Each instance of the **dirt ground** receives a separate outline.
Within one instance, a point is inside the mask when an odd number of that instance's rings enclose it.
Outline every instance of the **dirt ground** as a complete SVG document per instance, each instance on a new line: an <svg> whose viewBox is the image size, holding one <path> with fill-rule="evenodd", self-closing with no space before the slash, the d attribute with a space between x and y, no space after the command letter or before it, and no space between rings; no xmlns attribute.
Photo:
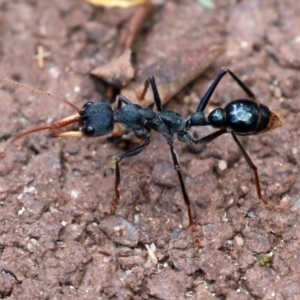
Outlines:
<svg viewBox="0 0 300 300"><path fill-rule="evenodd" d="M224 135L205 147L191 147L176 140L175 146L179 155L186 184L193 206L201 247L195 247L189 227L187 211L165 139L153 132L150 146L139 155L124 160L121 166L121 202L114 216L108 214L114 195L114 173L110 167L113 158L124 152L124 144L108 142L106 138L52 139L47 131L33 134L11 143L12 137L25 130L46 124L74 113L71 108L53 99L2 83L0 91L0 298L5 299L240 299L300 299L300 234L299 225L300 193L299 168L300 160L299 133L300 89L300 7L295 0L215 1L215 8L206 8L194 0L167 1L145 23L134 44L135 67L139 73L172 50L198 44L205 46L224 45L225 51L198 79L187 86L167 104L167 108L182 113L187 119L196 108L199 100L222 66L229 67L247 83L260 101L278 113L285 125L271 132L240 139L258 168L264 196L274 204L289 205L288 213L270 211L257 199L253 175L230 135ZM127 10L97 8L78 0L0 0L0 75L64 97L80 108L86 101L107 101L104 82L91 80L89 72L96 67L109 63L117 46L120 26L126 18ZM229 76L223 79L207 108L207 112L246 95ZM42 45L45 51L44 68L39 68L36 57L37 47ZM212 131L210 127L200 127L191 132L200 137Z"/></svg>

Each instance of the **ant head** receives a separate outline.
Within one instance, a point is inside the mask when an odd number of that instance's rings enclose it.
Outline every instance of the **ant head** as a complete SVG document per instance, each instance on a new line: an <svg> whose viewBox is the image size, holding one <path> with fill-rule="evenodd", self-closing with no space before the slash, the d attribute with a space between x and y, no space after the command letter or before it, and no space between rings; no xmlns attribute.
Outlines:
<svg viewBox="0 0 300 300"><path fill-rule="evenodd" d="M13 141L22 137L29 134L40 131L45 130L57 130L62 128L73 123L79 122L79 127L77 131L70 131L54 133L50 133L52 137L81 137L85 136L90 137L96 137L103 136L109 133L113 130L114 119L113 118L113 110L110 104L106 103L98 102L100 103L87 102L82 109L75 114L65 118L59 120L48 126L39 127L22 133L14 138Z"/></svg>
<svg viewBox="0 0 300 300"><path fill-rule="evenodd" d="M81 110L65 99L47 92L39 90L12 80L0 77L0 81L2 82L29 90L32 92L47 96L55 99L64 103L68 105L78 113L57 121L52 124L48 126L44 126L32 129L22 133L16 136L12 141L14 141L29 134L40 131L47 130L57 130L62 128L70 124L78 122L79 124L79 131L71 131L51 134L52 137L73 137L90 136L94 137L106 135L112 131L114 122L113 111L111 105L104 103L99 103L87 102Z"/></svg>
<svg viewBox="0 0 300 300"><path fill-rule="evenodd" d="M80 113L80 125L79 129L83 135L90 137L94 137L101 136L105 135L109 133L113 130L114 119L114 115L113 110L110 104L101 102L97 103L87 102L83 107Z"/></svg>

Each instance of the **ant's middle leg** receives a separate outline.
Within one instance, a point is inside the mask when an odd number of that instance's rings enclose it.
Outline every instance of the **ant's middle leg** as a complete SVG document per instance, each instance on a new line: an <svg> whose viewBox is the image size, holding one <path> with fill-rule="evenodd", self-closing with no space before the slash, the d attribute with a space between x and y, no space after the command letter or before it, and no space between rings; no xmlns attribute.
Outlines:
<svg viewBox="0 0 300 300"><path fill-rule="evenodd" d="M262 201L267 208L278 211L285 211L286 209L285 207L277 206L271 203L266 199L262 196L259 178L256 165L254 164L249 156L246 152L244 148L236 136L233 132L231 132L232 136L236 143L246 160L248 164L252 170L254 174L257 193L258 198Z"/></svg>
<svg viewBox="0 0 300 300"><path fill-rule="evenodd" d="M192 213L192 209L190 200L186 190L185 185L182 174L180 169L180 165L178 159L178 157L175 151L173 144L173 142L169 142L170 150L175 170L177 171L177 173L179 180L185 203L188 209L189 225L192 231L192 233L194 237L194 244L199 247L200 245L200 239L197 233Z"/></svg>
<svg viewBox="0 0 300 300"><path fill-rule="evenodd" d="M120 191L119 187L121 179L120 172L120 166L119 166L121 162L124 158L136 155L143 151L150 143L150 138L145 139L145 143L136 148L123 154L119 156L115 159L115 197L110 209L110 214L114 214L115 211L118 205L120 198Z"/></svg>

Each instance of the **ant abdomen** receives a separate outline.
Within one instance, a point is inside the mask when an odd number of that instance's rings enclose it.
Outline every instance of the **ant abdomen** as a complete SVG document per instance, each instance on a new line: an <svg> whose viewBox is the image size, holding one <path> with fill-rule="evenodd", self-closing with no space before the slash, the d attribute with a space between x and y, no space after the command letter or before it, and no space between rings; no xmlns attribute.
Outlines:
<svg viewBox="0 0 300 300"><path fill-rule="evenodd" d="M270 111L264 106L265 109L262 109L260 104L251 100L246 100L237 100L232 102L225 106L226 120L227 124L225 125L229 127L237 134L246 135L256 133L258 128L266 129L268 125L270 118ZM267 113L266 108L268 111Z"/></svg>
<svg viewBox="0 0 300 300"><path fill-rule="evenodd" d="M269 129L269 125L273 114L265 105L246 99L240 99L232 102L226 105L224 109L220 108L215 109L208 117L208 119L211 125L217 128L229 128L235 133L239 135L247 135L260 133L265 131Z"/></svg>

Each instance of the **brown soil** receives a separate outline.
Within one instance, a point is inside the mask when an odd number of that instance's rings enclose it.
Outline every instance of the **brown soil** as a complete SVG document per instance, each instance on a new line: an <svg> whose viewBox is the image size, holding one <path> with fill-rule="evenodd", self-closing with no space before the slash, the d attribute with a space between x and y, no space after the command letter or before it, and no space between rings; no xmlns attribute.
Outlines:
<svg viewBox="0 0 300 300"><path fill-rule="evenodd" d="M226 45L225 53L200 77L170 101L166 106L188 117L196 108L198 102L222 66L229 67L245 81L261 101L282 116L285 126L267 133L241 139L258 168L264 194L272 203L289 205L288 213L283 213L267 210L257 198L252 173L231 137L226 134L205 147L191 147L176 141L187 188L195 211L197 227L201 240L201 249L194 247L188 224L187 212L170 158L167 144L160 135L153 133L151 145L139 155L123 161L121 168L121 202L114 216L107 215L114 196L114 174L110 167L112 158L125 151L118 145L107 142L106 137L95 139L51 139L47 132L33 134L12 144L11 138L24 130L52 122L73 113L69 107L52 99L1 82L0 162L0 297L4 299L249 299L300 299L300 232L299 228L300 186L298 171L300 160L299 133L300 89L299 55L300 45L300 5L295 0L237 1L219 1L214 9L206 9L194 0L180 0L168 2L154 13L138 36L134 46L136 69L141 70L175 48L201 43L205 46ZM1 0L0 5L0 76L17 80L42 90L48 90L67 99L80 108L86 101L106 101L105 86L101 81L95 86L88 73L97 66L109 63L112 57L112 50L117 44L119 30L128 10L96 8L79 0L25 1ZM228 75L222 82L216 91L207 111L246 96ZM47 54L44 68L39 68L34 55L41 44ZM200 137L211 132L211 128L202 127L192 131Z"/></svg>

